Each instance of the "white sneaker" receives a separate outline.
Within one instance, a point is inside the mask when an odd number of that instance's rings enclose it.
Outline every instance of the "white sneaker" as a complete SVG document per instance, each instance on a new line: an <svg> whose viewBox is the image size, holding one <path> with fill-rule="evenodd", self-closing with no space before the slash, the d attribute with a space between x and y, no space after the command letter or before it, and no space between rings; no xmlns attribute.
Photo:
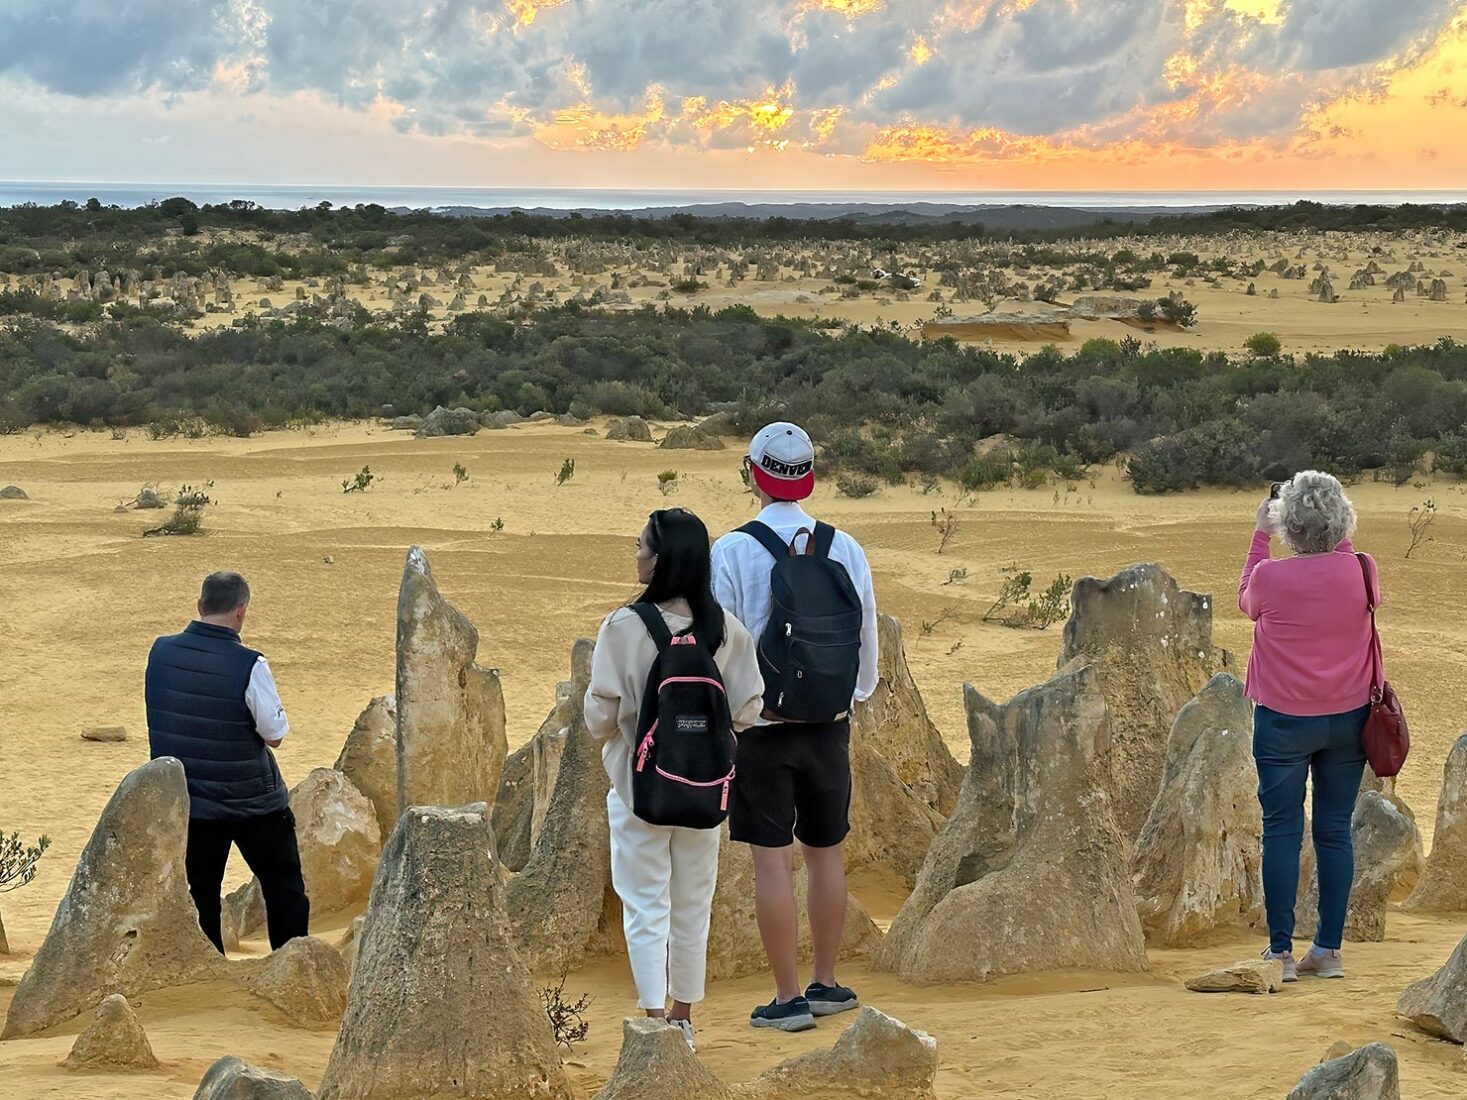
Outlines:
<svg viewBox="0 0 1467 1100"><path fill-rule="evenodd" d="M694 1028L690 1020L678 1019L670 1019L668 1022L680 1030L690 1050L696 1053L695 1036Z"/></svg>
<svg viewBox="0 0 1467 1100"><path fill-rule="evenodd" d="M1341 953L1338 949L1328 950L1313 947L1297 964L1298 973L1309 974L1322 979L1341 979L1345 976Z"/></svg>
<svg viewBox="0 0 1467 1100"><path fill-rule="evenodd" d="M1283 982L1288 983L1297 982L1299 973L1298 964L1291 952L1275 953L1269 948L1265 948L1261 957L1267 960L1276 960L1281 962L1283 967Z"/></svg>

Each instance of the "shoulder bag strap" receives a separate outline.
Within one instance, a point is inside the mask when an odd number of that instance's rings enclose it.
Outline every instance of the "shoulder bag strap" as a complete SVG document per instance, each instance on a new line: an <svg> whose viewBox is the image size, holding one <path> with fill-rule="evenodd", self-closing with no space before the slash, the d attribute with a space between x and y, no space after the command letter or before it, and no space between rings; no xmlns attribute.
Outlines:
<svg viewBox="0 0 1467 1100"><path fill-rule="evenodd" d="M1367 607L1371 618L1371 661L1372 665L1371 696L1372 702L1377 702L1382 696L1384 683L1382 645L1375 618L1375 602L1368 560L1364 553L1356 553L1360 565L1365 586Z"/></svg>
<svg viewBox="0 0 1467 1100"><path fill-rule="evenodd" d="M657 647L659 654L663 653L673 643L673 636L660 611L656 606L646 603L635 603L628 606L642 619L647 630Z"/></svg>
<svg viewBox="0 0 1467 1100"><path fill-rule="evenodd" d="M762 545L777 561L791 555L791 550L767 524L754 520L736 529L738 532L746 534L752 537Z"/></svg>

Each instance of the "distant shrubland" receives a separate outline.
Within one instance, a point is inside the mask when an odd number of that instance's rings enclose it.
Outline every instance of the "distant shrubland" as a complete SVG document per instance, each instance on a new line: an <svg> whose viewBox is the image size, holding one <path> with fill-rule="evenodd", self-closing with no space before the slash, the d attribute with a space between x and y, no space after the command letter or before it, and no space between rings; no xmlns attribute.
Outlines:
<svg viewBox="0 0 1467 1100"><path fill-rule="evenodd" d="M71 333L41 319L19 316L0 329L0 430L17 431L33 423L147 427L155 436L211 428L236 434L330 417L370 417L390 403L399 414L443 405L531 413L542 409L665 418L725 411L740 432L776 415L804 421L823 444L824 465L888 481L951 475L975 492L1001 484L1039 486L1052 476L1074 481L1091 465L1123 460L1138 492L1161 492L1203 485L1248 486L1309 466L1353 478L1367 471L1404 483L1432 451L1438 468L1467 475L1467 347L1446 339L1430 346L1286 359L1154 347L1136 339L1088 341L1070 355L1049 346L1023 358L944 341L917 343L884 330L829 332L797 320L762 318L746 307L598 312L567 304L516 322L479 313L460 314L439 331L420 313L343 330L306 314L190 336L141 311Z"/></svg>

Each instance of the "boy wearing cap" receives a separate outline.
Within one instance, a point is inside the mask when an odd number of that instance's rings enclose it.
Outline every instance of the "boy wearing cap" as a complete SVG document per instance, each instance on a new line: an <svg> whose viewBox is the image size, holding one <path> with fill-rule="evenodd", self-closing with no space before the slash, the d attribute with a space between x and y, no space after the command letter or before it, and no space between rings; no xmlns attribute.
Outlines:
<svg viewBox="0 0 1467 1100"><path fill-rule="evenodd" d="M851 790L848 712L822 722L788 722L767 710L760 723L740 735L730 806L730 838L751 845L755 868L757 921L776 982L776 998L752 1012L751 1025L796 1032L815 1026L815 1018L860 1007L855 992L837 983L834 971L844 926L847 892L843 858ZM751 488L764 506L756 520L802 553L817 524L798 503L810 496L814 485L814 447L805 430L783 421L767 426L752 439L745 463ZM772 612L771 574L776 559L757 538L740 529L718 539L711 553L716 600L757 638L762 637ZM857 541L837 530L830 542L828 560L845 571L860 600L859 665L853 702L868 699L878 685L876 608L869 565ZM793 878L793 842L800 841L808 875L808 903L813 945L813 980L802 993L798 981L798 921Z"/></svg>

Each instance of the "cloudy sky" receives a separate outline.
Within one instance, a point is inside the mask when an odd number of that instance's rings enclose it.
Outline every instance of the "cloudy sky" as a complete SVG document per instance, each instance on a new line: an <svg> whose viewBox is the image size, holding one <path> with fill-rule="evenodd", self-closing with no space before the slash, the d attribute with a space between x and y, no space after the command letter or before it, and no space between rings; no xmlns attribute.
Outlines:
<svg viewBox="0 0 1467 1100"><path fill-rule="evenodd" d="M524 186L1010 189L1461 188L1467 174L1467 0L2 0L0 14L0 179Z"/></svg>

